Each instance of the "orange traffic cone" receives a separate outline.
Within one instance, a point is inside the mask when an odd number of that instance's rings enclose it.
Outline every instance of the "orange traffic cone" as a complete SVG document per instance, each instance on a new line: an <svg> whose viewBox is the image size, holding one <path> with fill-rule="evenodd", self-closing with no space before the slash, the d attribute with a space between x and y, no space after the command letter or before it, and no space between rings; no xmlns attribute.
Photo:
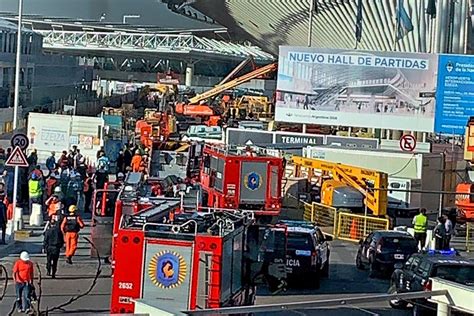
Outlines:
<svg viewBox="0 0 474 316"><path fill-rule="evenodd" d="M350 238L354 240L358 240L358 223L357 219L353 219L350 228Z"/></svg>

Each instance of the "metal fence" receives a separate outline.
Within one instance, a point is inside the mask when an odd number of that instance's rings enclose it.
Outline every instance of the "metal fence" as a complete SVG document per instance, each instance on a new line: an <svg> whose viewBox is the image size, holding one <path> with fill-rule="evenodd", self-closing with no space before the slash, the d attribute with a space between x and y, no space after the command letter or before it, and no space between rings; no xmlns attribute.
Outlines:
<svg viewBox="0 0 474 316"><path fill-rule="evenodd" d="M337 238L344 240L353 241L358 241L363 238L372 232L378 230L389 230L390 223L388 219L380 218L375 217L341 212L338 215Z"/></svg>
<svg viewBox="0 0 474 316"><path fill-rule="evenodd" d="M319 203L310 203L303 203L304 208L303 215L304 220L316 223L322 230L326 234L339 239L357 242L375 230L386 230L390 228L390 223L388 219L380 218L371 216L348 213L339 211L335 208Z"/></svg>

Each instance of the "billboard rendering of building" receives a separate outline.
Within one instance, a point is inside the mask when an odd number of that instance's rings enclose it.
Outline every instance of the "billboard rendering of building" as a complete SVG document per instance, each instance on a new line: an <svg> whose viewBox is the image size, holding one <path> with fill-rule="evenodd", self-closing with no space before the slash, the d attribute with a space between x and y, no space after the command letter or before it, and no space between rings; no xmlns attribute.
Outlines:
<svg viewBox="0 0 474 316"><path fill-rule="evenodd" d="M379 128L432 132L434 124L435 98L438 56L434 54L422 54L386 52L352 51L345 50L282 46L280 49L277 87L276 120L285 122Z"/></svg>

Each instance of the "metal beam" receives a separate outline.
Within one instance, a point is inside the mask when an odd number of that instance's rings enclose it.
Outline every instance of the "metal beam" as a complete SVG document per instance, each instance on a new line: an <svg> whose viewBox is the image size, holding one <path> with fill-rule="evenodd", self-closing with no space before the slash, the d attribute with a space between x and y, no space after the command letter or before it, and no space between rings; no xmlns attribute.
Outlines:
<svg viewBox="0 0 474 316"><path fill-rule="evenodd" d="M223 58L244 59L251 55L256 61L266 62L275 60L273 56L254 46L244 46L216 40L199 37L192 35L135 33L107 32L71 31L57 30L38 30L37 32L43 36L43 47L50 50L89 51L124 52L163 54L193 55L206 56L210 59L218 57Z"/></svg>
<svg viewBox="0 0 474 316"><path fill-rule="evenodd" d="M290 310L313 309L317 308L341 306L347 306L385 301L389 301L393 299L402 300L408 300L420 298L429 298L435 296L443 296L448 295L448 290L438 290L436 291L427 291L392 294L369 295L363 296L334 299L288 303L270 304L266 305L246 306L232 307L216 309L206 309L183 312L189 315L209 315L259 313L262 312L280 312Z"/></svg>

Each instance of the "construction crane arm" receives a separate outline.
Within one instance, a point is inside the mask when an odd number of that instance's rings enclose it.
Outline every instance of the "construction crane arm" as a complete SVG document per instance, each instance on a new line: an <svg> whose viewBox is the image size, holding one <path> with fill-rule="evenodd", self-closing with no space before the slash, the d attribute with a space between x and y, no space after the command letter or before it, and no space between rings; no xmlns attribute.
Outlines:
<svg viewBox="0 0 474 316"><path fill-rule="evenodd" d="M249 81L263 75L267 74L276 70L277 68L277 63L273 63L257 69L253 71L223 84L218 85L212 89L209 90L190 99L189 100L189 104L196 104L202 101L217 95L225 91L226 90L231 89L239 85Z"/></svg>

